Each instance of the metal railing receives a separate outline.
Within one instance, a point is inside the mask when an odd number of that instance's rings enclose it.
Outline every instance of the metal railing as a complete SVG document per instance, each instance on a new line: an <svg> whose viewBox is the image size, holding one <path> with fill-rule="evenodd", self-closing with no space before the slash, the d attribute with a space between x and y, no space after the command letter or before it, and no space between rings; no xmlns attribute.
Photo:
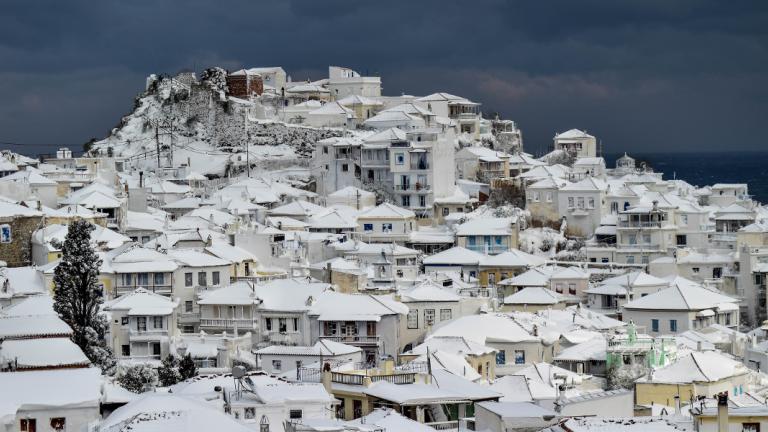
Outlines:
<svg viewBox="0 0 768 432"><path fill-rule="evenodd" d="M231 328L235 328L234 327L236 323L239 328L250 328L254 329L258 328L259 320L257 319L241 319L201 318L200 321L200 326L203 327Z"/></svg>
<svg viewBox="0 0 768 432"><path fill-rule="evenodd" d="M478 244L473 245L467 245L466 248L470 250L475 252L493 254L497 254L508 251L509 247L505 245L498 245Z"/></svg>
<svg viewBox="0 0 768 432"><path fill-rule="evenodd" d="M328 336L320 336L321 340L322 339L330 340L335 342L357 344L379 344L379 336L355 335L342 335L340 336L330 335Z"/></svg>
<svg viewBox="0 0 768 432"><path fill-rule="evenodd" d="M443 421L424 423L425 425L430 427L436 430L458 430L459 424L459 420L452 420L450 421Z"/></svg>
<svg viewBox="0 0 768 432"><path fill-rule="evenodd" d="M653 221L619 221L617 225L623 228L661 228L663 222Z"/></svg>

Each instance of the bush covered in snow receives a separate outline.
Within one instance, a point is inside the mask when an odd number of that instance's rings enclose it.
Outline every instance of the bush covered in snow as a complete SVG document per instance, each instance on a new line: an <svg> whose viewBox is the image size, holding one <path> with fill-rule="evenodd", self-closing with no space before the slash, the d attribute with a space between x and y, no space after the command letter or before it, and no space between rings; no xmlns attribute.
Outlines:
<svg viewBox="0 0 768 432"><path fill-rule="evenodd" d="M641 364L634 364L630 365L612 366L607 372L607 378L608 388L612 390L619 389L633 389L635 381L647 373L647 368Z"/></svg>
<svg viewBox="0 0 768 432"><path fill-rule="evenodd" d="M157 386L159 382L158 377L158 373L150 366L146 364L137 364L137 365L122 367L118 373L117 377L117 381L119 385L128 390L137 393L147 392Z"/></svg>

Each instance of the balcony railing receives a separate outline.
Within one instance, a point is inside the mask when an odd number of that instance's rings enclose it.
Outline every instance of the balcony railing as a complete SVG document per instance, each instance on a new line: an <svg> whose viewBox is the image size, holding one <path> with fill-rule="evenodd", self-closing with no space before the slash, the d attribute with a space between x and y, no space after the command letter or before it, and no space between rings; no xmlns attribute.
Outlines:
<svg viewBox="0 0 768 432"><path fill-rule="evenodd" d="M459 420L452 420L450 421L443 421L424 423L425 425L430 427L436 430L458 430L459 424Z"/></svg>
<svg viewBox="0 0 768 432"><path fill-rule="evenodd" d="M467 245L466 248L472 251L482 253L493 254L497 254L505 252L509 250L509 246L503 245L476 244L474 245Z"/></svg>
<svg viewBox="0 0 768 432"><path fill-rule="evenodd" d="M618 227L625 228L661 228L663 222L655 221L618 221Z"/></svg>
<svg viewBox="0 0 768 432"><path fill-rule="evenodd" d="M139 330L132 327L129 331L129 336L168 336L168 329L153 329Z"/></svg>
<svg viewBox="0 0 768 432"><path fill-rule="evenodd" d="M396 191L427 191L431 190L431 185L424 183L414 183L412 184L397 184L393 186Z"/></svg>
<svg viewBox="0 0 768 432"><path fill-rule="evenodd" d="M658 250L661 248L660 244L650 243L618 243L617 246L622 249L632 249L653 250Z"/></svg>
<svg viewBox="0 0 768 432"><path fill-rule="evenodd" d="M355 335L344 335L340 336L331 335L327 336L321 336L321 338L337 342L349 344L363 344L378 345L379 341L379 336Z"/></svg>
<svg viewBox="0 0 768 432"><path fill-rule="evenodd" d="M234 328L236 323L238 328L249 328L254 329L258 328L259 322L257 319L241 319L201 318L200 321L200 326L203 327L228 328Z"/></svg>
<svg viewBox="0 0 768 432"><path fill-rule="evenodd" d="M365 376L371 379L371 383L383 381L398 385L409 384L414 384L416 373L409 372L383 375L368 375L337 372L332 372L331 381L335 383L351 385L363 385Z"/></svg>

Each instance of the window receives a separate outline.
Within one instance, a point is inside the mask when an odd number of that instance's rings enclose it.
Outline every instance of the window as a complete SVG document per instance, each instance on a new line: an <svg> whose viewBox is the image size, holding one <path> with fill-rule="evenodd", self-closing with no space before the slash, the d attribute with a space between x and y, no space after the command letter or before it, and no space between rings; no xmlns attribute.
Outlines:
<svg viewBox="0 0 768 432"><path fill-rule="evenodd" d="M637 238L635 234L632 234L628 236L628 241L630 245L635 245L637 242Z"/></svg>
<svg viewBox="0 0 768 432"><path fill-rule="evenodd" d="M452 319L452 310L450 309L441 309L440 312L440 321L444 321Z"/></svg>
<svg viewBox="0 0 768 432"><path fill-rule="evenodd" d="M150 241L150 237L148 236L143 236L142 235L141 240L142 243L146 243Z"/></svg>
<svg viewBox="0 0 768 432"><path fill-rule="evenodd" d="M50 423L51 429L55 430L56 431L61 431L65 430L66 422L65 418L63 417L54 417L50 419Z"/></svg>
<svg viewBox="0 0 768 432"><path fill-rule="evenodd" d="M642 255L641 258L641 263L644 264L648 264L649 262L649 256L647 255Z"/></svg>
<svg viewBox="0 0 768 432"><path fill-rule="evenodd" d="M538 202L540 199L540 193L538 192L534 192L533 195L533 201Z"/></svg>
<svg viewBox="0 0 768 432"><path fill-rule="evenodd" d="M496 354L496 364L498 365L502 365L506 364L506 354L505 350L498 350Z"/></svg>
<svg viewBox="0 0 768 432"><path fill-rule="evenodd" d="M370 321L366 322L366 335L369 336L373 337L377 335L377 323L374 321Z"/></svg>
<svg viewBox="0 0 768 432"><path fill-rule="evenodd" d="M163 327L163 320L164 320L162 316L156 316L154 317L153 318L153 327L156 329L162 329Z"/></svg>
<svg viewBox="0 0 768 432"><path fill-rule="evenodd" d="M685 225L684 226L688 224L688 215L683 214L682 216L681 214L681 225Z"/></svg>
<svg viewBox="0 0 768 432"><path fill-rule="evenodd" d="M137 330L140 331L146 331L147 329L147 321L146 317L137 317Z"/></svg>
<svg viewBox="0 0 768 432"><path fill-rule="evenodd" d="M419 195L419 206L423 208L424 207L426 207L426 196L421 195L420 197Z"/></svg>
<svg viewBox="0 0 768 432"><path fill-rule="evenodd" d="M245 407L244 410L244 414L243 418L246 419L254 419L255 417L255 408L253 407Z"/></svg>
<svg viewBox="0 0 768 432"><path fill-rule="evenodd" d="M669 326L670 332L676 333L677 331L677 320L672 319L672 320L669 321Z"/></svg>
<svg viewBox="0 0 768 432"><path fill-rule="evenodd" d="M126 316L121 318L121 324L124 325L128 325L129 323L129 317Z"/></svg>
<svg viewBox="0 0 768 432"><path fill-rule="evenodd" d="M651 326L652 332L659 332L659 320L657 319L652 319L651 322Z"/></svg>
<svg viewBox="0 0 768 432"><path fill-rule="evenodd" d="M185 286L185 287L189 287L193 286L193 273L189 272L188 272L184 274Z"/></svg>
<svg viewBox="0 0 768 432"><path fill-rule="evenodd" d="M635 262L635 257L633 255L629 255L626 257L627 263L628 264L634 264Z"/></svg>
<svg viewBox="0 0 768 432"><path fill-rule="evenodd" d="M552 192L546 192L546 201L548 202L552 202L553 200L553 196Z"/></svg>
<svg viewBox="0 0 768 432"><path fill-rule="evenodd" d="M220 273L219 271L216 271L212 272L212 282L214 286L218 286L220 283Z"/></svg>
<svg viewBox="0 0 768 432"><path fill-rule="evenodd" d="M273 371L280 371L281 369L281 360L272 360L272 367Z"/></svg>
<svg viewBox="0 0 768 432"><path fill-rule="evenodd" d="M303 414L301 409L293 409L289 411L289 418L292 419L301 419Z"/></svg>
<svg viewBox="0 0 768 432"><path fill-rule="evenodd" d="M192 313L193 311L193 301L185 301L185 312L188 313Z"/></svg>
<svg viewBox="0 0 768 432"><path fill-rule="evenodd" d="M579 209L583 209L585 206L585 201L584 197L577 197L577 206Z"/></svg>
<svg viewBox="0 0 768 432"><path fill-rule="evenodd" d="M130 356L130 345L126 344L121 346L121 350L122 356L126 357Z"/></svg>
<svg viewBox="0 0 768 432"><path fill-rule="evenodd" d="M207 285L207 276L206 272L198 272L198 285L202 287L208 286Z"/></svg>
<svg viewBox="0 0 768 432"><path fill-rule="evenodd" d="M571 295L575 295L576 293L576 284L574 283L570 283L568 284L569 294Z"/></svg>
<svg viewBox="0 0 768 432"><path fill-rule="evenodd" d="M293 324L293 330L298 332L299 330L299 322L298 318L292 318Z"/></svg>
<svg viewBox="0 0 768 432"><path fill-rule="evenodd" d="M424 312L424 319L425 325L429 326L434 325L435 317L435 309L425 309Z"/></svg>
<svg viewBox="0 0 768 432"><path fill-rule="evenodd" d="M588 201L588 208L590 209L594 209L595 207L595 202L594 198L589 198Z"/></svg>
<svg viewBox="0 0 768 432"><path fill-rule="evenodd" d="M514 361L515 359L515 364L518 365L525 364L525 351L523 350L515 350L514 354L515 356Z"/></svg>
<svg viewBox="0 0 768 432"><path fill-rule="evenodd" d="M449 209L450 208L446 207L442 209L442 214L443 216L447 216L449 213Z"/></svg>
<svg viewBox="0 0 768 432"><path fill-rule="evenodd" d="M609 263L609 258L604 257L602 258L601 259L601 263Z"/></svg>
<svg viewBox="0 0 768 432"><path fill-rule="evenodd" d="M754 423L742 423L742 432L760 432L760 423L752 422Z"/></svg>
<svg viewBox="0 0 768 432"><path fill-rule="evenodd" d="M556 283L556 292L561 293L563 293L563 288L564 290L563 283Z"/></svg>
<svg viewBox="0 0 768 432"><path fill-rule="evenodd" d="M285 318L279 318L278 321L278 328L279 332L284 333L288 332L287 331L287 319Z"/></svg>
<svg viewBox="0 0 768 432"><path fill-rule="evenodd" d="M373 224L369 223L365 223L363 226L363 230L366 232L374 231L373 230Z"/></svg>
<svg viewBox="0 0 768 432"><path fill-rule="evenodd" d="M700 272L700 268L698 267L694 267L693 266L692 271L694 274L698 274Z"/></svg>
<svg viewBox="0 0 768 432"><path fill-rule="evenodd" d="M327 146L323 146L323 152L324 154L328 154L328 148Z"/></svg>
<svg viewBox="0 0 768 432"><path fill-rule="evenodd" d="M568 208L574 208L574 197L568 197Z"/></svg>
<svg viewBox="0 0 768 432"><path fill-rule="evenodd" d="M679 246L683 246L687 245L687 236L685 235L676 235L676 244Z"/></svg>
<svg viewBox="0 0 768 432"><path fill-rule="evenodd" d="M149 282L149 278L148 273L138 273L137 276L137 284L140 286L144 287L148 286Z"/></svg>
<svg viewBox="0 0 768 432"><path fill-rule="evenodd" d="M398 165L404 165L405 157L404 158L404 153L396 153L395 156L395 163Z"/></svg>
<svg viewBox="0 0 768 432"><path fill-rule="evenodd" d="M271 331L272 329L272 319L270 318L265 318L265 328L267 331Z"/></svg>
<svg viewBox="0 0 768 432"><path fill-rule="evenodd" d="M402 206L405 207L410 207L410 197L409 195L405 195L403 196L402 197Z"/></svg>
<svg viewBox="0 0 768 432"><path fill-rule="evenodd" d="M36 419L20 419L20 430L23 432L36 432Z"/></svg>
<svg viewBox="0 0 768 432"><path fill-rule="evenodd" d="M349 167L348 164L342 164L342 172L347 172L349 171Z"/></svg>
<svg viewBox="0 0 768 432"><path fill-rule="evenodd" d="M164 274L162 273L155 273L154 276L154 285L157 286L164 285Z"/></svg>
<svg viewBox="0 0 768 432"><path fill-rule="evenodd" d="M412 309L408 311L407 320L407 328L410 329L418 329L418 310Z"/></svg>
<svg viewBox="0 0 768 432"><path fill-rule="evenodd" d="M382 226L382 231L385 232L391 232L393 228L393 227L392 223L383 223Z"/></svg>

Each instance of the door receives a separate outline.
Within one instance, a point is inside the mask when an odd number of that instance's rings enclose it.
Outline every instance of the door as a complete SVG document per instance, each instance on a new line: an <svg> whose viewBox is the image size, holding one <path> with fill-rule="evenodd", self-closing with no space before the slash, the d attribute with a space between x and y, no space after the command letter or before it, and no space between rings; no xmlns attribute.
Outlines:
<svg viewBox="0 0 768 432"><path fill-rule="evenodd" d="M161 347L160 343L153 343L152 346L152 352L154 356L160 356L161 354Z"/></svg>

